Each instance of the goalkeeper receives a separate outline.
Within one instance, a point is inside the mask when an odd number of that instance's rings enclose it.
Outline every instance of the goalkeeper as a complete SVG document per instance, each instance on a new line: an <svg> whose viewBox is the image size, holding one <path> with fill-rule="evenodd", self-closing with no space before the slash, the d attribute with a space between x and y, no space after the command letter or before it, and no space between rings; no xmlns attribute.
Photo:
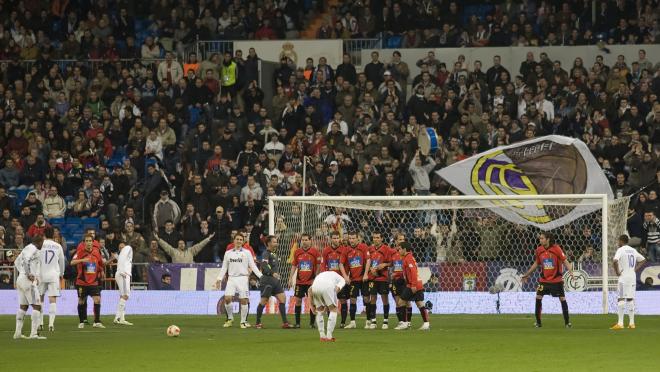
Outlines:
<svg viewBox="0 0 660 372"><path fill-rule="evenodd" d="M282 320L282 328L286 329L290 327L287 319L286 308L286 297L280 281L279 269L280 265L279 260L275 252L278 246L278 240L276 236L270 235L265 238L266 249L260 261L260 267L263 274L260 280L259 287L261 294L261 300L257 307L256 322L255 328L259 329L263 328L261 321L264 308L267 304L270 297L275 296L279 303L279 310Z"/></svg>

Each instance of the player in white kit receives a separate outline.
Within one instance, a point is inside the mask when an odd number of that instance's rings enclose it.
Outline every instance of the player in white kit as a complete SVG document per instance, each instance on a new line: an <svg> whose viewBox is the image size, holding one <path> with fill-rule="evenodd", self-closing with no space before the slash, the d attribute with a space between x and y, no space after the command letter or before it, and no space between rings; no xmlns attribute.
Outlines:
<svg viewBox="0 0 660 372"><path fill-rule="evenodd" d="M628 307L629 324L628 329L635 329L634 315L635 311L635 305L634 301L636 288L636 271L645 263L645 258L635 249L627 245L629 239L627 235L621 235L618 241L618 248L613 259L613 264L615 271L619 277L618 280L618 300L617 304L618 312L618 322L609 329L615 330L619 330L623 329L624 313Z"/></svg>
<svg viewBox="0 0 660 372"><path fill-rule="evenodd" d="M18 291L19 307L16 317L16 327L13 339L27 338L34 339L47 339L38 334L38 329L40 320L41 306L40 295L38 290L39 278L41 271L41 256L39 252L43 243L43 238L40 234L32 238L32 243L26 246L15 260L15 267L19 274L16 282L16 286ZM29 306L32 306L31 325L31 332L29 337L22 336L22 329L25 315Z"/></svg>
<svg viewBox="0 0 660 372"><path fill-rule="evenodd" d="M129 325L133 325L132 323L125 320L125 312L126 302L129 298L131 285L133 250L131 246L122 241L118 245L120 252L117 258L117 268L115 276L115 280L117 285L120 296L116 313L114 320L114 324Z"/></svg>
<svg viewBox="0 0 660 372"><path fill-rule="evenodd" d="M44 303L44 296L47 296L49 300L49 307L48 311L49 319L48 331L54 331L54 324L57 308L57 298L60 297L60 281L64 274L65 266L65 259L62 246L53 239L53 229L49 227L45 231L45 238L40 252L41 258L41 271L39 287L39 292L41 295L41 302ZM44 310L40 315L40 323L39 330L43 330L43 322Z"/></svg>
<svg viewBox="0 0 660 372"><path fill-rule="evenodd" d="M337 316L337 294L346 284L345 279L340 275L334 271L326 271L317 275L308 291L308 298L311 299L310 303L312 313L316 313L316 322L320 335L320 342L334 342L333 332L336 324ZM327 309L329 311L327 329L325 329L323 316Z"/></svg>
<svg viewBox="0 0 660 372"><path fill-rule="evenodd" d="M246 321L249 308L248 302L249 298L249 283L250 271L261 278L262 274L256 265L253 256L247 249L243 248L244 238L241 234L237 234L234 239L233 244L233 248L225 253L221 269L216 281L216 288L220 289L225 276L228 276L224 297L225 307L227 312L228 318L223 327L227 328L232 326L233 322L233 308L232 302L234 295L238 294L240 302L241 328L249 328L252 326Z"/></svg>

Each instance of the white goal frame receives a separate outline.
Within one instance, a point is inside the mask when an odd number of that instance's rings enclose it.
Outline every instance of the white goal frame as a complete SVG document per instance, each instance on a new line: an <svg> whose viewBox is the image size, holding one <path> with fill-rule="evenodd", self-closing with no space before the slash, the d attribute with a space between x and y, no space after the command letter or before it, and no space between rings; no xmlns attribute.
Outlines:
<svg viewBox="0 0 660 372"><path fill-rule="evenodd" d="M575 199L597 201L600 205L602 226L601 230L602 276L602 314L608 314L609 281L608 274L608 223L609 218L608 207L608 194L549 194L547 195L480 195L436 196L432 195L426 196L272 196L268 198L268 220L269 226L268 231L270 235L275 235L275 202L301 202L302 216L301 229L304 229L305 211L305 203L314 202L326 202L330 207L333 201L351 202L370 201L384 201L388 202L397 201L403 202L408 201L495 201L518 200L558 200Z"/></svg>

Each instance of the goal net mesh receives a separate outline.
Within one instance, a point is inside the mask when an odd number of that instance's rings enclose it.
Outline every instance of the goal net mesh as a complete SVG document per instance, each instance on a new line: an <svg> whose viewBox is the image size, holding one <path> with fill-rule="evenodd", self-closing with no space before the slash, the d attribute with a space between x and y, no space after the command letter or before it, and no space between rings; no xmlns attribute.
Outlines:
<svg viewBox="0 0 660 372"><path fill-rule="evenodd" d="M568 291L593 291L602 289L602 201L598 199L546 199L494 201L474 200L445 200L417 198L413 200L353 200L341 197L320 200L310 197L290 200L274 198L274 232L279 238L278 255L290 263L294 250L298 247L301 234L310 234L315 246L320 250L329 244L329 232L338 231L345 242L347 232L356 230L366 244L371 244L371 233L381 232L386 242L391 245L396 234L402 233L411 244L414 256L420 268L420 279L424 282L425 292L487 291L510 292L535 290L536 277L522 285L520 276L533 262L535 249L538 245L538 236L542 229L529 224L516 223L505 217L512 208L524 209L527 205L542 209L550 216L562 216L581 209L583 214L560 226L544 225L545 231L552 232L576 269L582 271L577 283L566 283ZM626 231L628 198L611 201L608 206L608 263L614 254L617 237ZM612 269L609 269L610 288L617 282ZM289 275L290 265L284 265L282 274Z"/></svg>

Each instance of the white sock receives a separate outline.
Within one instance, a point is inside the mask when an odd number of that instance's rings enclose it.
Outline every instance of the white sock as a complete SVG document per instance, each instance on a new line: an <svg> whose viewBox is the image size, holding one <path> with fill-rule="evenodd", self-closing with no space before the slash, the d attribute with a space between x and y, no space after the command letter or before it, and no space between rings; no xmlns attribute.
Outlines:
<svg viewBox="0 0 660 372"><path fill-rule="evenodd" d="M15 334L18 335L22 334L22 330L24 321L24 316L25 318L26 311L20 309L17 311L16 318L16 327Z"/></svg>
<svg viewBox="0 0 660 372"><path fill-rule="evenodd" d="M120 298L119 301L117 308L115 319L124 320L126 301L126 300L122 298Z"/></svg>
<svg viewBox="0 0 660 372"><path fill-rule="evenodd" d="M233 304L231 303L225 303L225 307L228 317L229 320L233 320Z"/></svg>
<svg viewBox="0 0 660 372"><path fill-rule="evenodd" d="M337 319L337 312L332 310L329 314L328 319L327 331L326 333L328 338L332 338L333 336L333 332L336 325Z"/></svg>
<svg viewBox="0 0 660 372"><path fill-rule="evenodd" d="M39 321L39 326L43 326L43 321L44 313L42 312L40 312ZM43 300L42 303L43 305Z"/></svg>
<svg viewBox="0 0 660 372"><path fill-rule="evenodd" d="M246 322L249 308L247 304L241 304L240 307L241 324Z"/></svg>
<svg viewBox="0 0 660 372"><path fill-rule="evenodd" d="M630 306L629 307L628 311L629 319L629 324L630 324L634 325L635 323L634 316L635 318L635 305L634 300L628 302Z"/></svg>
<svg viewBox="0 0 660 372"><path fill-rule="evenodd" d="M32 324L30 337L34 336L38 334L38 328L40 324L41 312L41 311L33 309L32 311L31 318Z"/></svg>
<svg viewBox="0 0 660 372"><path fill-rule="evenodd" d="M323 313L319 313L317 314L316 315L316 322L317 328L319 332L321 338L326 338L326 334L325 330L324 319Z"/></svg>
<svg viewBox="0 0 660 372"><path fill-rule="evenodd" d="M618 316L618 320L617 325L623 326L624 319L625 305L625 301L618 301L617 304Z"/></svg>
<svg viewBox="0 0 660 372"><path fill-rule="evenodd" d="M57 307L56 303L50 303L49 306L49 327L53 327L56 315L56 311Z"/></svg>

